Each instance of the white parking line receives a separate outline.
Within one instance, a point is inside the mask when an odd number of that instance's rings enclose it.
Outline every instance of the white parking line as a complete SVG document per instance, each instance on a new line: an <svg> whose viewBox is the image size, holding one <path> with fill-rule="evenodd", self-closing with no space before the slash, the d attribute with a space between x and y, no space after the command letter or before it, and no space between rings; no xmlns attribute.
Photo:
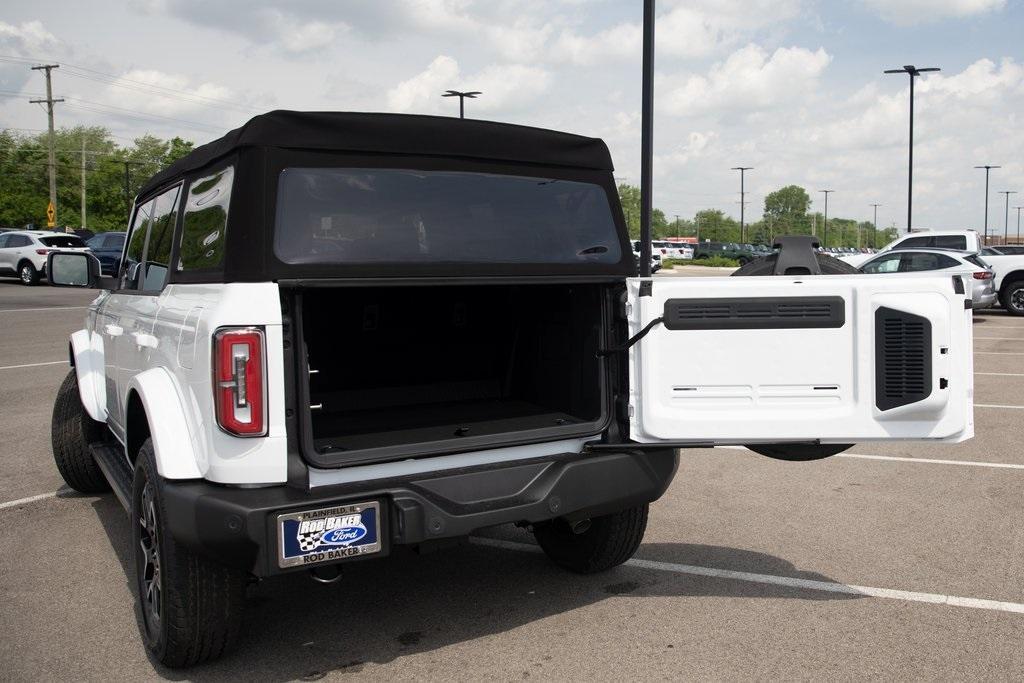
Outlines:
<svg viewBox="0 0 1024 683"><path fill-rule="evenodd" d="M0 370L7 370L12 369L33 367L46 366L60 364L66 364L69 362L66 360L62 360L60 361L56 361L36 363L26 364L7 366L0 366Z"/></svg>
<svg viewBox="0 0 1024 683"><path fill-rule="evenodd" d="M19 506L25 504L56 497L58 492L54 492L41 494L8 502L0 503L0 510Z"/></svg>
<svg viewBox="0 0 1024 683"><path fill-rule="evenodd" d="M1010 405L988 404L974 404L974 407L986 408L1003 409L1015 409L1024 410L1024 406L1020 405Z"/></svg>
<svg viewBox="0 0 1024 683"><path fill-rule="evenodd" d="M1001 463L978 461L971 461L892 456L860 454L842 453L832 457L904 462L931 464L936 464L1003 469L1019 469L1024 470L1024 464L1008 463Z"/></svg>
<svg viewBox="0 0 1024 683"><path fill-rule="evenodd" d="M975 372L974 375L995 376L1024 377L1024 373L997 373L979 372Z"/></svg>
<svg viewBox="0 0 1024 683"><path fill-rule="evenodd" d="M1024 352L992 352L978 351L974 351L975 354L988 355L1024 355Z"/></svg>
<svg viewBox="0 0 1024 683"><path fill-rule="evenodd" d="M1024 614L1024 604L1018 603L956 596L952 595L899 590L773 575L648 560L635 558L625 561L624 566L687 575L691 575L841 594L925 603ZM538 553L542 552L538 547L528 544L487 538L473 537L470 542L477 545L519 552Z"/></svg>
<svg viewBox="0 0 1024 683"><path fill-rule="evenodd" d="M938 464L958 466L1004 469L1019 469L1024 470L1024 464L958 460L923 458L914 457L861 454L844 452L831 457L915 463L922 464ZM722 450L752 451L743 446L719 446L715 449Z"/></svg>
<svg viewBox="0 0 1024 683"><path fill-rule="evenodd" d="M27 312L52 311L69 310L83 310L88 308L88 306L70 306L66 307L51 307L35 308L13 309L0 309L0 313Z"/></svg>
<svg viewBox="0 0 1024 683"><path fill-rule="evenodd" d="M1018 337L1013 337L1009 338L1003 337L983 337L975 336L973 340L996 340L1019 341L1024 341L1024 338Z"/></svg>

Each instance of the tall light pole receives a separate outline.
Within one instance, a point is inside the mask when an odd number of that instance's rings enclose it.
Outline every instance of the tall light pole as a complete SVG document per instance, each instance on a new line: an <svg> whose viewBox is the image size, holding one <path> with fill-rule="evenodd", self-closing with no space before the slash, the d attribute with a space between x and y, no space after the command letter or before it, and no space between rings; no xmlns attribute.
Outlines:
<svg viewBox="0 0 1024 683"><path fill-rule="evenodd" d="M679 216L678 214L674 214L675 218L675 235L678 239L680 237L679 232Z"/></svg>
<svg viewBox="0 0 1024 683"><path fill-rule="evenodd" d="M871 205L874 209L873 231L872 236L872 240L871 247L877 249L877 208L882 205L876 203Z"/></svg>
<svg viewBox="0 0 1024 683"><path fill-rule="evenodd" d="M640 209L641 260L639 273L641 277L650 277L652 252L651 235L652 195L653 133L655 17L655 0L644 0L643 15L641 112Z"/></svg>
<svg viewBox="0 0 1024 683"><path fill-rule="evenodd" d="M740 171L741 177L741 229L740 242L745 243L745 180L745 171L749 170L753 170L753 167L734 167L730 170L736 170Z"/></svg>
<svg viewBox="0 0 1024 683"><path fill-rule="evenodd" d="M827 221L828 199L828 195L835 191L830 189L818 190L825 195L824 206L824 217L823 221L824 225L823 232L823 238L821 243L822 247L827 246L827 229L828 225Z"/></svg>
<svg viewBox="0 0 1024 683"><path fill-rule="evenodd" d="M983 243L987 245L988 237L988 216L989 212L988 208L989 196L989 176L991 170L1001 168L1000 166L988 165L982 165L980 166L975 166L974 169L985 169L985 196L984 205L985 209L984 216L984 224Z"/></svg>
<svg viewBox="0 0 1024 683"><path fill-rule="evenodd" d="M448 90L442 94L442 97L459 97L459 107L460 119L464 119L464 99L468 98L471 99L475 99L478 95L482 94L482 91L464 91Z"/></svg>
<svg viewBox="0 0 1024 683"><path fill-rule="evenodd" d="M1016 191L1000 191L1000 193L1004 194L1006 198L1006 205L1004 219L1004 244L1008 242L1008 222L1009 200L1011 194L1016 194Z"/></svg>
<svg viewBox="0 0 1024 683"><path fill-rule="evenodd" d="M908 174L907 227L907 232L910 232L912 225L912 203L913 169L914 91L915 78L922 73L941 71L938 67L918 68L913 65L906 65L899 69L885 70L885 74L904 73L910 76L909 123L909 151Z"/></svg>
<svg viewBox="0 0 1024 683"><path fill-rule="evenodd" d="M1024 206L1018 206L1014 207L1017 211L1017 232L1016 237L1015 244L1020 244L1020 229L1021 209L1024 209Z"/></svg>

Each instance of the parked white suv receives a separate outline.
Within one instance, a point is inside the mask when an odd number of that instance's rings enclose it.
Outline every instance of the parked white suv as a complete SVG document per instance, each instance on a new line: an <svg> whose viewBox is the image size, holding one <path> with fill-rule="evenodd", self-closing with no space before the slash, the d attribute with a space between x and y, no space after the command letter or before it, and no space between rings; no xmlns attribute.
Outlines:
<svg viewBox="0 0 1024 683"><path fill-rule="evenodd" d="M68 251L89 251L84 241L75 235L51 231L11 231L0 233L0 275L19 278L24 285L36 285L45 271L48 253L57 249Z"/></svg>
<svg viewBox="0 0 1024 683"><path fill-rule="evenodd" d="M50 284L102 289L69 346L73 366L55 401L52 432L55 464L70 487L87 493L112 489L128 511L143 640L159 662L180 667L224 653L241 622L247 580L307 570L322 582L338 580L344 562L384 556L399 545L441 549L481 528L510 522L528 526L553 562L583 574L625 563L643 539L650 504L664 493L676 473L680 448L740 443L772 457L797 461L828 457L859 441L909 439L956 443L973 436L970 313L962 279L945 275L915 277L895 292L885 276L784 274L778 277L638 278L607 147L601 140L527 127L442 117L377 114L271 112L190 153L147 182L136 201L117 278L103 278L92 254L50 253ZM799 269L801 259L780 247L778 266Z"/></svg>

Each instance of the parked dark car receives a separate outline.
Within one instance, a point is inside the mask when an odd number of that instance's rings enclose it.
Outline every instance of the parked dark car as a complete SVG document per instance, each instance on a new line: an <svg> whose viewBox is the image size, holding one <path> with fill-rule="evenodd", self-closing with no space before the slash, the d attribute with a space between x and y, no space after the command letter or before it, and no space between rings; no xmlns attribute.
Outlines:
<svg viewBox="0 0 1024 683"><path fill-rule="evenodd" d="M737 260L743 264L760 256L751 250L746 250L736 243L704 242L697 245L694 254L694 259L706 259L714 257L719 257Z"/></svg>
<svg viewBox="0 0 1024 683"><path fill-rule="evenodd" d="M107 232L97 234L88 240L86 244L100 261L103 273L113 275L117 273L125 239L125 232Z"/></svg>

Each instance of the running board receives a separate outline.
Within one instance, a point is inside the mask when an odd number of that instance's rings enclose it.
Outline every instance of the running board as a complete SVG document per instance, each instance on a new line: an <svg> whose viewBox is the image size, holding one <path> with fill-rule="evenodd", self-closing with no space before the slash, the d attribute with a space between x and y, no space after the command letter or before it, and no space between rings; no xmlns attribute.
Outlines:
<svg viewBox="0 0 1024 683"><path fill-rule="evenodd" d="M130 507L133 473L122 448L119 444L95 443L89 446L91 452L118 499L128 513Z"/></svg>

